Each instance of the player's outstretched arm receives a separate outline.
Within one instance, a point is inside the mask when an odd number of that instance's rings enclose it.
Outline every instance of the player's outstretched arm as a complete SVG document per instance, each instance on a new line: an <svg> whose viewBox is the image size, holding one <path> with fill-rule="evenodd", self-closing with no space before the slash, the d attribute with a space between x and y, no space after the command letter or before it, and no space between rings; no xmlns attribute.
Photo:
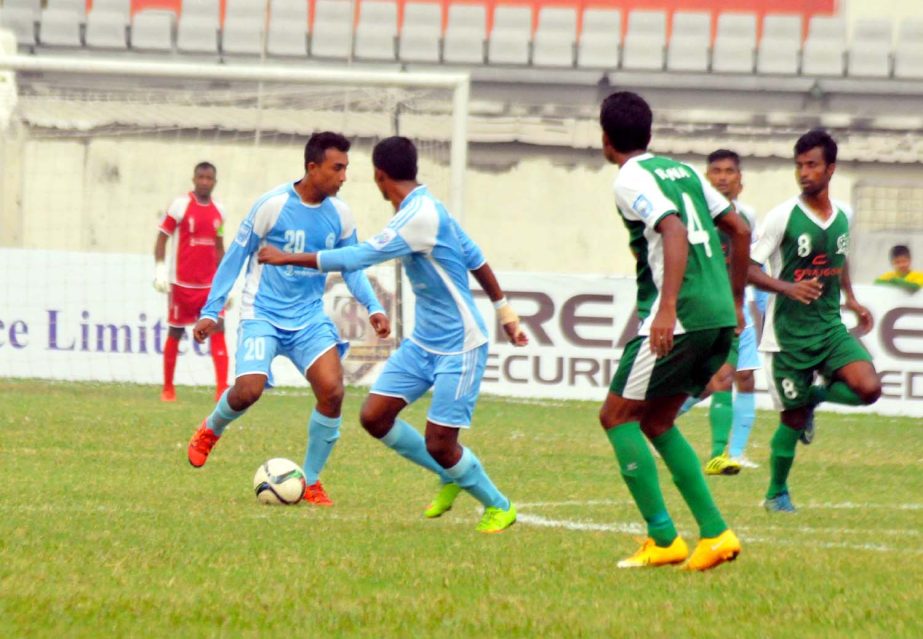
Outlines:
<svg viewBox="0 0 923 639"><path fill-rule="evenodd" d="M491 300L496 311L497 316L507 335L509 341L516 346L525 346L528 342L528 338L522 330L518 316L506 298L489 264L483 262L479 267L470 271L478 283Z"/></svg>

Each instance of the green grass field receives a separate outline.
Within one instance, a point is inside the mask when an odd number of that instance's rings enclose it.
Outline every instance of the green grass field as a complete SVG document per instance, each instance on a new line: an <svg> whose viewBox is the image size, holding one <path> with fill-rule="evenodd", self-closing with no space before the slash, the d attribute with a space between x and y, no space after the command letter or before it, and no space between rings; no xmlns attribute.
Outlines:
<svg viewBox="0 0 923 639"><path fill-rule="evenodd" d="M311 406L307 390L267 396L228 431L203 469L193 470L184 459L187 440L213 404L209 391L180 387L178 404L161 405L155 387L0 380L0 637L94 636L503 637L923 637L923 427L919 420L860 415L819 417L816 444L799 448L791 483L797 516L769 515L758 506L767 480L768 441L776 425L773 414L760 412L749 452L763 466L735 477L709 478L719 504L745 545L740 559L708 573L689 574L673 568L634 571L616 570L614 562L635 550L640 519L619 476L611 449L596 423L596 403L526 403L484 396L465 441L477 452L496 482L519 506L521 521L502 536L475 533L480 509L466 494L444 518L427 522L420 514L436 487L433 478L365 435L355 420L363 389L349 389L343 434L322 479L336 504L332 509L260 506L252 494L251 479L260 462L277 455L302 460L306 419ZM661 466L661 478L670 508L688 541L697 539L693 521ZM704 456L708 437L704 410L685 417L682 430ZM422 425L426 404L407 410L410 423Z"/></svg>

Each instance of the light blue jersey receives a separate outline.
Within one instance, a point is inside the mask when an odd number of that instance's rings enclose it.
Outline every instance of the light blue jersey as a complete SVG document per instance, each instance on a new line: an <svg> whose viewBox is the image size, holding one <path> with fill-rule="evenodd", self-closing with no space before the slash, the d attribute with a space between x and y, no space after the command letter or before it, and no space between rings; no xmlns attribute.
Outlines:
<svg viewBox="0 0 923 639"><path fill-rule="evenodd" d="M465 353L488 342L486 326L474 303L469 285L469 271L477 269L485 263L482 252L440 202L432 196L425 186L419 186L404 199L396 215L382 232L368 241L341 249L320 251L317 256L319 271L354 271L394 258L401 258L405 272L412 285L416 299L415 326L410 340L425 350L440 355Z"/></svg>
<svg viewBox="0 0 923 639"><path fill-rule="evenodd" d="M263 245L271 245L287 253L301 253L357 245L356 225L352 213L342 200L330 196L316 206L303 202L291 182L277 187L260 197L240 226L236 236L224 256L215 275L207 301L200 316L216 320L242 267L247 263L245 282L240 309L241 320L263 320L280 329L294 331L307 327L316 321L326 320L322 301L327 275L315 269L293 266L277 266L258 264L255 255ZM384 312L363 270L344 274L344 279L351 293L371 313Z"/></svg>

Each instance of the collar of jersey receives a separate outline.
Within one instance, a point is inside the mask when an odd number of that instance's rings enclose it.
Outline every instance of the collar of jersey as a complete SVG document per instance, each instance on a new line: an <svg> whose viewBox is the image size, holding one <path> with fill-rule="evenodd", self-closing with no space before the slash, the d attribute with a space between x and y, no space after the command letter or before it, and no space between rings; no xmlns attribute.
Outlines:
<svg viewBox="0 0 923 639"><path fill-rule="evenodd" d="M428 190L425 184L421 184L410 192L404 199L401 204L398 210L405 208L411 201L413 199L419 195L424 193Z"/></svg>
<svg viewBox="0 0 923 639"><path fill-rule="evenodd" d="M833 211L831 215L826 220L822 220L815 212L813 208L806 203L800 195L797 199L799 206L807 217L819 227L823 230L827 230L833 223L838 216L840 209L831 199L831 204Z"/></svg>
<svg viewBox="0 0 923 639"><path fill-rule="evenodd" d="M290 194L303 206L307 208L315 209L321 207L328 198L325 197L320 203L316 204L311 204L307 203L302 200L300 195L294 187L295 182L288 182L288 189Z"/></svg>
<svg viewBox="0 0 923 639"><path fill-rule="evenodd" d="M634 156L628 159L625 163L622 168L623 168L633 162L639 162L654 157L651 152L645 152L645 153Z"/></svg>

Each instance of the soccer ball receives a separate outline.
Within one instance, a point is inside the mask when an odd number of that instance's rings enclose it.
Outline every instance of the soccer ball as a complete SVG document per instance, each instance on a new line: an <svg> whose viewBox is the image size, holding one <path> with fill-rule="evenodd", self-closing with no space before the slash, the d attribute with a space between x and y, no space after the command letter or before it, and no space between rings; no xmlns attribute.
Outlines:
<svg viewBox="0 0 923 639"><path fill-rule="evenodd" d="M254 490L257 498L261 503L275 505L293 505L300 502L304 493L306 484L305 476L301 467L288 459L280 458L273 458L260 465L256 472L253 482Z"/></svg>

